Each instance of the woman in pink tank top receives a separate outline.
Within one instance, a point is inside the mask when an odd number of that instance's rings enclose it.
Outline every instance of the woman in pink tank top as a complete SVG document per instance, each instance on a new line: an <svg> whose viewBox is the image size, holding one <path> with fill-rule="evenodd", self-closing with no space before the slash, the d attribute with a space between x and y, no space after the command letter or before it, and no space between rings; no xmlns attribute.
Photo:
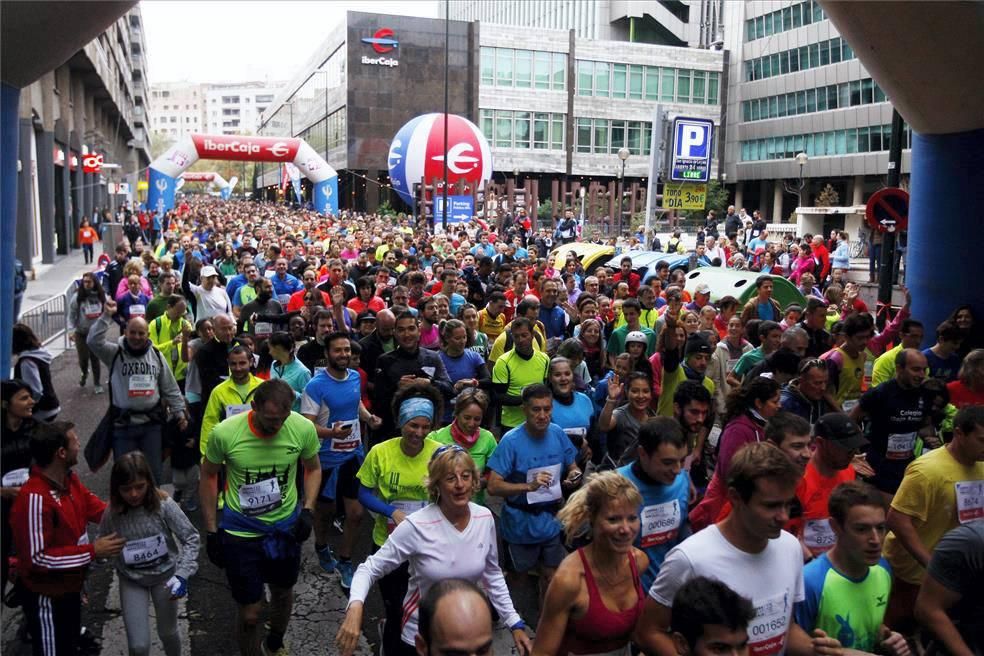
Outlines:
<svg viewBox="0 0 984 656"><path fill-rule="evenodd" d="M637 622L642 614L645 598L639 574L649 566L646 554L633 546L640 529L639 510L643 501L638 491L628 479L613 471L592 476L585 486L571 497L558 516L569 540L582 534L590 537L590 544L565 557L548 589L533 649L534 656L600 655L620 656L629 654L629 643Z"/></svg>

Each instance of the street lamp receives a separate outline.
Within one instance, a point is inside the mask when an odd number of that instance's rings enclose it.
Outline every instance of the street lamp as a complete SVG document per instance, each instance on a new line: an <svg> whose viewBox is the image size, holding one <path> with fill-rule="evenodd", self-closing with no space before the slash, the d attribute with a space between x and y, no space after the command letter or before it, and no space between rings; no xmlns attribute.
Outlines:
<svg viewBox="0 0 984 656"><path fill-rule="evenodd" d="M618 204L617 208L618 214L618 234L621 235L623 228L623 213L622 208L623 204L625 168L626 162L630 155L630 152L627 148L623 147L618 150L617 155L621 162L621 169L619 179Z"/></svg>
<svg viewBox="0 0 984 656"><path fill-rule="evenodd" d="M792 195L796 195L798 200L797 207L804 207L803 190L805 187L804 168L809 159L808 155L804 152L800 152L794 158L799 167L799 175L798 184L794 187L783 181L784 188L786 192Z"/></svg>

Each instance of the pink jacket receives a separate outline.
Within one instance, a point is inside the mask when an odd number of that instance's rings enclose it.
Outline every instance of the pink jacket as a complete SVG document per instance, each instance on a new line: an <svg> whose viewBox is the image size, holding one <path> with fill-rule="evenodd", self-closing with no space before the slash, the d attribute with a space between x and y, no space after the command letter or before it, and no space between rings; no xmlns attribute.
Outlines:
<svg viewBox="0 0 984 656"><path fill-rule="evenodd" d="M120 281L113 299L118 299L128 293L128 282L125 277ZM150 298L153 298L154 294L150 285L146 278L142 276L141 279L141 291Z"/></svg>

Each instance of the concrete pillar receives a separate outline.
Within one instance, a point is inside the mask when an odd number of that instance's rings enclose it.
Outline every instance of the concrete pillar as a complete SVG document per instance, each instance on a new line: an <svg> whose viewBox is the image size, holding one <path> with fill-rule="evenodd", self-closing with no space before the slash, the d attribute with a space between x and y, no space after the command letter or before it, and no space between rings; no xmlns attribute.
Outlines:
<svg viewBox="0 0 984 656"><path fill-rule="evenodd" d="M733 203L736 209L736 213L742 206L744 201L744 182L738 182L735 186L735 194Z"/></svg>
<svg viewBox="0 0 984 656"><path fill-rule="evenodd" d="M864 203L864 175L857 175L853 177L850 194L852 199L851 203L856 206Z"/></svg>
<svg viewBox="0 0 984 656"><path fill-rule="evenodd" d="M16 257L22 261L26 271L33 268L34 239L33 190L31 175L31 137L34 130L31 119L27 118L19 120L19 155L21 168L17 176L17 192L16 251Z"/></svg>
<svg viewBox="0 0 984 656"><path fill-rule="evenodd" d="M77 233L72 217L71 179L68 160L68 150L65 146L66 160L62 166L55 168L55 175L59 177L61 181L60 185L61 193L60 197L56 198L56 221L60 235L64 235L59 241L58 254L66 254L73 248L78 246L74 243Z"/></svg>
<svg viewBox="0 0 984 656"><path fill-rule="evenodd" d="M784 192L783 185L781 180L773 180L773 199L771 216L767 217L767 222L780 223L783 219L783 196Z"/></svg>
<svg viewBox="0 0 984 656"><path fill-rule="evenodd" d="M0 280L0 376L5 378L10 375L12 327L15 322L13 315L14 262L15 254L18 192L17 162L19 151L19 127L18 108L21 92L19 88L2 83L0 87L0 182L7 192L0 194L0 260L4 267Z"/></svg>
<svg viewBox="0 0 984 656"><path fill-rule="evenodd" d="M45 236L41 240L41 245L42 262L46 264L54 263L55 247L55 191L53 154L54 142L54 133L49 131L36 132L38 177L38 192L41 235Z"/></svg>
<svg viewBox="0 0 984 656"><path fill-rule="evenodd" d="M83 204L83 215L90 217L90 222L95 223L95 218L93 213L94 205L94 195L95 175L90 173L82 173L82 177ZM79 168L82 171L82 161L80 155Z"/></svg>
<svg viewBox="0 0 984 656"><path fill-rule="evenodd" d="M968 132L936 135L913 134L911 180L911 198L905 280L912 293L912 315L924 323L927 328L924 346L933 344L933 327L943 321L959 305L970 304L976 317L984 317L984 296L979 282L984 278L984 259L980 255L978 241L967 237L984 234L984 213L967 209L984 207L984 128Z"/></svg>

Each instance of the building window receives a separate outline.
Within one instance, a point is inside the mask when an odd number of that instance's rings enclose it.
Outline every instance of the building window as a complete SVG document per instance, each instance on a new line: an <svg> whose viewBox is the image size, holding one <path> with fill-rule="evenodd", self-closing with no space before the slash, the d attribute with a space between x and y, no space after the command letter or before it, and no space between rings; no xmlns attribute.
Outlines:
<svg viewBox="0 0 984 656"><path fill-rule="evenodd" d="M480 113L480 126L483 133L495 148L546 149L563 150L564 114L539 113L505 110L482 109Z"/></svg>
<svg viewBox="0 0 984 656"><path fill-rule="evenodd" d="M747 19L745 23L745 41L751 41L825 20L826 16L817 0L808 0L759 16Z"/></svg>
<svg viewBox="0 0 984 656"><path fill-rule="evenodd" d="M836 85L832 85L781 95L742 101L742 117L745 122L811 113L853 106L865 105L883 102L887 100L885 93L870 77L865 79ZM757 108L761 103L761 111Z"/></svg>
<svg viewBox="0 0 984 656"><path fill-rule="evenodd" d="M564 90L566 74L566 55L562 53L555 53L503 48L481 47L480 79L482 85L507 87Z"/></svg>
<svg viewBox="0 0 984 656"><path fill-rule="evenodd" d="M576 133L576 152L588 154L616 154L620 148L626 147L634 155L648 155L650 151L651 133L651 123L647 122L600 119L578 118Z"/></svg>
<svg viewBox="0 0 984 656"><path fill-rule="evenodd" d="M774 137L744 141L740 145L740 153L741 161L756 161L792 159L800 152L805 152L810 156L833 156L885 151L889 149L891 125L881 125L815 133ZM903 148L911 148L911 131L905 126L903 138Z"/></svg>
<svg viewBox="0 0 984 656"><path fill-rule="evenodd" d="M744 72L744 81L751 81L773 77L796 71L809 69L849 60L856 56L844 40L837 37L829 40L804 46L798 48L745 61Z"/></svg>

